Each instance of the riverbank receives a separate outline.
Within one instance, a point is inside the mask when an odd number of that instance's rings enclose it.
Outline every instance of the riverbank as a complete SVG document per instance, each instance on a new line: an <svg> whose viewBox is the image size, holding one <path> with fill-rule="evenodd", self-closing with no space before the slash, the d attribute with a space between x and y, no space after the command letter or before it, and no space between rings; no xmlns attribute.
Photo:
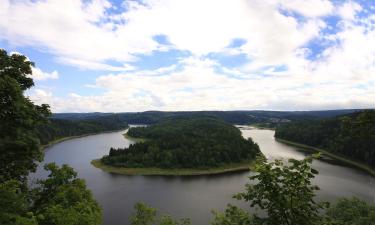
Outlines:
<svg viewBox="0 0 375 225"><path fill-rule="evenodd" d="M218 167L213 168L201 169L185 168L187 169L172 169L150 168L130 168L109 166L102 163L99 158L91 161L92 165L106 172L119 174L126 175L152 175L175 176L188 176L207 175L220 174L233 172L244 171L250 171L252 162L233 163Z"/></svg>
<svg viewBox="0 0 375 225"><path fill-rule="evenodd" d="M144 138L135 138L128 135L127 132L129 130L126 130L124 134L123 133L124 138L134 142L144 142L147 140Z"/></svg>
<svg viewBox="0 0 375 225"><path fill-rule="evenodd" d="M366 172L372 175L373 176L375 176L375 169L369 166L357 161L348 158L344 156L339 155L329 152L326 150L302 144L290 141L278 138L275 138L276 141L289 145L297 147L313 152L319 152L331 158L345 163L349 165L353 166Z"/></svg>
<svg viewBox="0 0 375 225"><path fill-rule="evenodd" d="M104 131L92 133L85 134L72 136L65 137L59 138L49 142L50 143L41 146L41 149L44 150L45 150L50 147L54 145L62 142L65 141L73 139L80 138L88 136L95 135L103 133L110 133L124 130L126 133L126 130L129 128L125 128L117 130Z"/></svg>

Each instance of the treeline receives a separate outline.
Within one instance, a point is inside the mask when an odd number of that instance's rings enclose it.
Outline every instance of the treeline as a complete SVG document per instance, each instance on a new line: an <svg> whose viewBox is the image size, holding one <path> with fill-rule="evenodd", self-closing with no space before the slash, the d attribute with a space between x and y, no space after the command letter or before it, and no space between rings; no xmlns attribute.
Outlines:
<svg viewBox="0 0 375 225"><path fill-rule="evenodd" d="M115 149L111 148L108 156L105 156L101 159L104 164L115 166L128 167L148 167L171 168L199 168L214 167L229 163L248 161L254 158L260 152L258 145L250 139L247 140L243 138L239 129L223 121L213 118L203 117L193 118L178 118L166 120L157 124L146 127L142 127L132 128L128 131L128 135L135 138L144 138L146 141L133 144L126 148Z"/></svg>
<svg viewBox="0 0 375 225"><path fill-rule="evenodd" d="M373 167L375 167L375 110L366 110L364 111L330 119L319 120L288 123L278 126L275 133L275 137L290 141L304 144L315 147L324 149L330 152L348 157L357 160Z"/></svg>
<svg viewBox="0 0 375 225"><path fill-rule="evenodd" d="M115 115L109 115L100 117L88 119L73 120L61 119L50 119L47 123L37 126L36 131L38 137L40 141L43 145L47 144L52 141L62 138L66 137L82 135L101 132L108 131L124 129L128 126L126 122L122 120L119 116Z"/></svg>
<svg viewBox="0 0 375 225"><path fill-rule="evenodd" d="M130 113L97 113L99 112L91 113L57 113L52 116L55 119L67 119L72 120L95 119L110 115L115 115L117 116L129 124L154 124L166 119L182 117L215 117L232 124L259 124L275 127L277 124L288 121L299 121L309 119L327 118L352 113L359 110L350 109L348 110L337 110L315 111L266 111L262 110L226 111L180 111L176 112L166 111L150 111Z"/></svg>

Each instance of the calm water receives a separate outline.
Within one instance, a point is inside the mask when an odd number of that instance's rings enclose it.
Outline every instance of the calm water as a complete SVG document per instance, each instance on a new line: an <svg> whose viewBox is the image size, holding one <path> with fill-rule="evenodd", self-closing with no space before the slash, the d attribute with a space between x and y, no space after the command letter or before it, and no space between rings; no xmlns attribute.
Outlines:
<svg viewBox="0 0 375 225"><path fill-rule="evenodd" d="M31 176L32 180L46 177L46 172L41 168L45 163L54 162L60 165L66 163L73 167L78 173L80 177L86 180L88 186L104 209L104 225L127 225L135 203L141 201L157 208L162 212L179 218L187 217L192 219L193 224L200 225L207 224L212 218L211 209L223 210L228 202L247 208L247 204L231 199L232 194L242 191L244 185L248 180L249 172L243 172L220 175L192 177L135 176L128 176L105 173L91 165L90 161L108 153L109 147L124 147L133 142L123 138L122 132L117 132L100 134L66 141L50 147L46 152L44 161L36 173ZM315 180L315 184L319 185L322 189L318 194L318 199L334 200L339 197L355 195L369 202L375 202L375 179L361 171L338 164L333 161L314 161L314 167L321 172ZM252 137L259 145L263 153L269 158L295 158L300 159L304 157L304 153L295 148L276 142L273 137L275 131L265 130L242 130L244 137Z"/></svg>

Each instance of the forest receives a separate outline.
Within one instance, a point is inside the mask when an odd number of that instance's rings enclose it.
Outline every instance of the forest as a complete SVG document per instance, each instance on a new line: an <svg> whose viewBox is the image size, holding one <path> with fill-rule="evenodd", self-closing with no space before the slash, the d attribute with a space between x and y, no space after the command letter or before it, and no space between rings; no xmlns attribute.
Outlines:
<svg viewBox="0 0 375 225"><path fill-rule="evenodd" d="M127 123L120 118L116 115L107 115L102 117L83 119L76 120L62 119L57 119L51 118L48 122L43 124L39 124L36 128L36 133L42 145L45 145L52 141L57 140L61 138L95 133L109 131L124 129L128 127Z"/></svg>
<svg viewBox="0 0 375 225"><path fill-rule="evenodd" d="M363 111L328 119L312 120L286 123L276 128L275 137L282 139L307 145L323 149L333 153L359 161L368 165L374 168L375 164L375 110L365 110Z"/></svg>
<svg viewBox="0 0 375 225"><path fill-rule="evenodd" d="M346 110L335 110L313 111L275 111L253 110L231 111L156 111L134 112L112 113L101 113L97 112L91 113L56 113L52 114L52 119L64 119L78 121L76 120L91 119L99 119L106 116L112 115L116 115L123 121L129 124L154 124L166 119L182 117L214 117L219 118L231 124L268 124L268 126L275 127L276 125L285 121L299 121L309 119L319 119L332 117L355 112L359 110L353 109L348 109Z"/></svg>
<svg viewBox="0 0 375 225"><path fill-rule="evenodd" d="M170 168L202 168L215 167L229 163L249 161L255 158L260 152L258 145L251 140L243 138L239 129L225 122L215 118L207 117L184 117L180 118L169 119L151 126L131 128L128 132L129 137L146 139L145 141L133 144L126 148L121 148L117 149L111 148L108 156L105 156L101 159L104 164L125 167L147 167Z"/></svg>

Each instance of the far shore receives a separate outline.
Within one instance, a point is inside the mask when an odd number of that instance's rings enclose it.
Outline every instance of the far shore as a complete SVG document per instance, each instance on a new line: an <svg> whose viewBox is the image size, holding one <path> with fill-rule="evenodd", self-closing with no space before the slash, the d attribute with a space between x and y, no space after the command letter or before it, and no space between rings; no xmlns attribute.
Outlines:
<svg viewBox="0 0 375 225"><path fill-rule="evenodd" d="M78 138L94 135L100 134L103 133L109 133L116 132L124 130L126 133L126 130L129 128L122 128L124 129L114 130L104 131L91 133L79 135L65 137L59 138L49 142L50 143L41 146L41 149L45 150L50 147L54 145L62 142L65 141Z"/></svg>
<svg viewBox="0 0 375 225"><path fill-rule="evenodd" d="M357 161L348 158L344 156L335 154L323 149L321 149L314 147L294 142L278 138L275 138L276 141L289 145L297 147L313 152L319 152L333 159L340 161L357 168L362 170L372 175L373 176L375 176L375 169L369 166Z"/></svg>
<svg viewBox="0 0 375 225"><path fill-rule="evenodd" d="M133 168L119 167L109 166L102 163L99 158L91 161L92 165L106 172L125 175L152 175L175 176L189 176L208 175L228 173L232 172L245 171L250 171L251 166L251 162L247 162L235 163L228 164L218 167L203 169L188 168L174 169L150 168Z"/></svg>

